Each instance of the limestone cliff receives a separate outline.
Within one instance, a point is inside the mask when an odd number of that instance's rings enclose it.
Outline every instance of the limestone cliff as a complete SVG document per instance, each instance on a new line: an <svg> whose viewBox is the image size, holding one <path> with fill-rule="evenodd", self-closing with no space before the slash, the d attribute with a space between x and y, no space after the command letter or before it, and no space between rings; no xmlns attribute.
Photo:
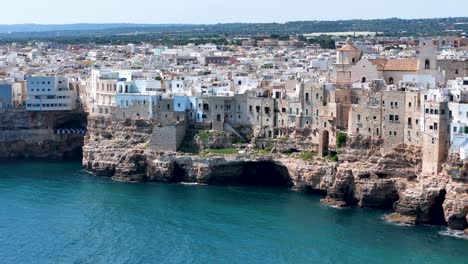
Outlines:
<svg viewBox="0 0 468 264"><path fill-rule="evenodd" d="M58 134L54 133L54 129L61 128L82 128L86 127L86 116L84 113L62 112L28 112L27 111L14 111L2 112L0 115L0 159L18 159L16 158L59 160L70 158L80 158L83 144L83 135L75 134Z"/></svg>
<svg viewBox="0 0 468 264"><path fill-rule="evenodd" d="M112 122L103 118L91 118L88 122L89 133L85 140L83 164L89 170L99 175L111 177L117 180L130 181L195 182L213 184L243 184L285 186L302 191L320 192L326 195L322 202L337 206L351 206L393 209L397 214L391 216L391 220L403 222L438 224L445 224L454 229L467 229L468 199L468 185L466 178L465 167L451 166L438 175L422 175L421 170L421 148L402 144L395 147L392 154L382 155L380 150L381 142L374 142L369 139L358 137L349 141L346 149L340 153L338 163L326 158L311 157L298 153L282 153L278 150L288 149L286 142L294 139L281 139L280 147L266 151L258 151L250 145L238 153L197 155L193 154L161 152L149 149L147 143L153 128L153 124L140 121ZM306 143L291 142L291 148L299 149L305 147Z"/></svg>

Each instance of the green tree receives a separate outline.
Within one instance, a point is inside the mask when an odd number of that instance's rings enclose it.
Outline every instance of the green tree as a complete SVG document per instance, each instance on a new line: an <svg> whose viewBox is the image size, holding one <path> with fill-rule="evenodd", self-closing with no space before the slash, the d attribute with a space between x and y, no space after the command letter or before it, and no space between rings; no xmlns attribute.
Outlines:
<svg viewBox="0 0 468 264"><path fill-rule="evenodd" d="M337 143L337 147L340 148L344 147L346 145L347 141L347 134L344 132L338 132L337 135L337 140L336 138Z"/></svg>

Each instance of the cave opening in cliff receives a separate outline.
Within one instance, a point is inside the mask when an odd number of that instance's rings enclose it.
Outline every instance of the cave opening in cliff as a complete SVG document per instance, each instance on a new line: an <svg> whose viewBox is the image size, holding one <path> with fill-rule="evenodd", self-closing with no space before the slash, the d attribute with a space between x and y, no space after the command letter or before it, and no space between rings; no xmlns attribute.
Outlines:
<svg viewBox="0 0 468 264"><path fill-rule="evenodd" d="M304 188L304 192L308 193L307 194L319 196L324 197L326 197L328 193L326 192L328 191L316 189L311 186L307 186Z"/></svg>
<svg viewBox="0 0 468 264"><path fill-rule="evenodd" d="M288 171L286 167L273 163L275 162L262 161L260 162L246 162L234 165L224 166L220 166L213 168L212 177L211 175L210 183L215 184L221 184L247 186L270 187L289 187L293 185Z"/></svg>
<svg viewBox="0 0 468 264"><path fill-rule="evenodd" d="M174 163L173 175L172 176L171 182L176 183L184 182L187 179L188 175L186 171L177 163Z"/></svg>
<svg viewBox="0 0 468 264"><path fill-rule="evenodd" d="M446 225L447 223L445 219L444 211L443 208L443 204L445 200L446 194L446 190L441 190L435 200L431 208L430 209L429 214L430 224L437 225Z"/></svg>

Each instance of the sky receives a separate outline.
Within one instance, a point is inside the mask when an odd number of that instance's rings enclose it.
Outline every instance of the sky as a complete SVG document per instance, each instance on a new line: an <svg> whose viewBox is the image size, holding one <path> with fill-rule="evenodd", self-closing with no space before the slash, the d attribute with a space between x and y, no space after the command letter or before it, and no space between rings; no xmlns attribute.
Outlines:
<svg viewBox="0 0 468 264"><path fill-rule="evenodd" d="M304 20L331 20L388 18L392 17L405 18L426 18L468 16L468 0L367 0L233 0L229 1L223 0L110 0L2 0L2 14L0 18L0 24L22 24L26 23L45 24L96 23L134 23L157 24L171 23L184 24L207 24L241 22L282 22Z"/></svg>

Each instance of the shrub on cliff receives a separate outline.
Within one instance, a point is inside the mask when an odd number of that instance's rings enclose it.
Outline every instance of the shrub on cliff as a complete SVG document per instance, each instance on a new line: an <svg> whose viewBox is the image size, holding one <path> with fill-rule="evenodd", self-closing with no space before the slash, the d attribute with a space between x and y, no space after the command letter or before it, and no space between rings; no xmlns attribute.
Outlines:
<svg viewBox="0 0 468 264"><path fill-rule="evenodd" d="M342 148L342 147L346 146L347 138L347 134L344 132L338 132L337 135L337 140L336 138L337 146L338 148Z"/></svg>

